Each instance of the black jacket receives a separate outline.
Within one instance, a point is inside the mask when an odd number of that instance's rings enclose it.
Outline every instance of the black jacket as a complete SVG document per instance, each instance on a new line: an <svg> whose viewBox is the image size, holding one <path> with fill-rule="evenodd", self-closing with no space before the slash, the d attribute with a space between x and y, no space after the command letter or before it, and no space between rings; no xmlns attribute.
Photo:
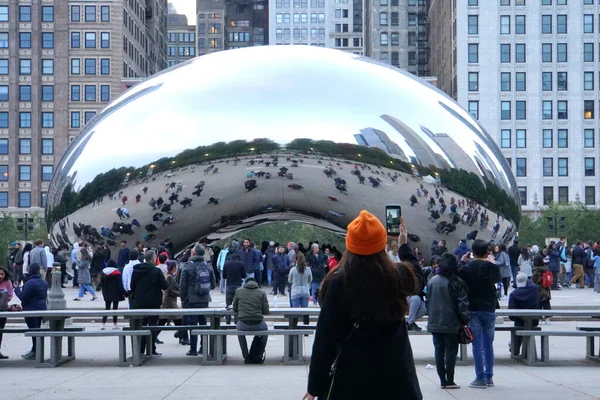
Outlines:
<svg viewBox="0 0 600 400"><path fill-rule="evenodd" d="M495 312L497 301L497 292L495 284L501 281L501 276L499 267L495 264L484 260L474 260L460 268L459 273L460 277L467 285L469 305L469 311Z"/></svg>
<svg viewBox="0 0 600 400"><path fill-rule="evenodd" d="M168 285L162 271L153 264L145 263L134 265L131 283L131 289L132 293L131 306L132 309L157 309L161 308L163 295L161 291L167 289Z"/></svg>
<svg viewBox="0 0 600 400"><path fill-rule="evenodd" d="M409 263L411 265L415 278L416 291L413 295L418 295L423 298L425 295L424 291L427 281L423 273L423 271L416 256L415 256L413 251L408 244L405 243L400 246L398 255L401 261Z"/></svg>
<svg viewBox="0 0 600 400"><path fill-rule="evenodd" d="M324 253L320 252L316 255L311 251L306 255L306 261L312 272L313 282L317 283L321 282L324 278L326 274L325 268L327 264L327 257Z"/></svg>
<svg viewBox="0 0 600 400"><path fill-rule="evenodd" d="M24 284L14 289L16 296L21 300L21 304L24 311L30 311L47 310L47 296L49 287L46 281L42 279L41 274L38 273L34 274L30 274L25 280Z"/></svg>
<svg viewBox="0 0 600 400"><path fill-rule="evenodd" d="M117 269L108 267L103 269L101 277L101 283L102 293L103 297L106 302L119 302L125 299L126 292L123 286L122 279L122 275Z"/></svg>
<svg viewBox="0 0 600 400"><path fill-rule="evenodd" d="M583 248L576 246L572 253L572 263L573 265L578 264L584 266L586 261L588 257L587 254Z"/></svg>
<svg viewBox="0 0 600 400"><path fill-rule="evenodd" d="M242 287L242 279L247 277L244 265L236 254L231 260L226 262L223 267L223 279L227 279L226 283L228 287Z"/></svg>
<svg viewBox="0 0 600 400"><path fill-rule="evenodd" d="M521 253L521 250L519 246L515 244L514 244L507 249L509 250L507 250L511 266L517 266L518 264L518 259Z"/></svg>
<svg viewBox="0 0 600 400"><path fill-rule="evenodd" d="M530 281L527 281L526 287L519 287L510 294L508 306L509 309L540 309L539 298L539 293L537 285ZM524 326L524 321L520 318L511 316L509 318L515 322L515 326ZM533 326L537 326L540 320L533 320Z"/></svg>
<svg viewBox="0 0 600 400"><path fill-rule="evenodd" d="M375 399L388 399L393 393L404 400L421 400L422 396L416 372L405 320L384 323L364 322L353 332L353 326L356 321L351 320L339 302L339 294L343 287L340 278L333 277L322 303L313 346L309 373L308 392L317 397L326 398L330 387L330 369L340 347L342 347L332 393L330 399L334 400Z"/></svg>
<svg viewBox="0 0 600 400"><path fill-rule="evenodd" d="M449 251L448 250L446 246L438 246L432 250L432 256L440 256L445 253Z"/></svg>

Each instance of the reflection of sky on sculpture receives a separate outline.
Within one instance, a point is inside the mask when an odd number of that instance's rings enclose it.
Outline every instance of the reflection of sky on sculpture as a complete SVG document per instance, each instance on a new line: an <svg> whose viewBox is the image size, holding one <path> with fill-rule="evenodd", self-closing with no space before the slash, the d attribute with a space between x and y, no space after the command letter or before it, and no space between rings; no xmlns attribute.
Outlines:
<svg viewBox="0 0 600 400"><path fill-rule="evenodd" d="M107 166L119 167L133 148L138 148L128 166L139 167L163 157L173 156L186 149L222 141L227 142L238 139L270 138L284 145L296 138L328 139L338 142L356 143L353 135L367 127L381 130L400 146L408 157L415 155L401 134L379 117L385 113L398 118L421 136L434 152L445 158L445 154L436 142L420 131L420 124L435 133L446 133L471 155L478 152L473 142L463 139L464 125L457 119L435 118L450 108L466 120L472 120L466 112L431 88L393 69L340 52L324 51L303 46L283 46L276 49L253 49L248 54L256 58L258 67L254 71L251 57L242 65L237 62L240 50L216 53L208 58L195 58L187 68L177 67L136 86L109 107L120 106L121 111L108 116L94 128L97 134L91 138L83 156L73 170L78 170L78 186L90 181L98 174L107 171ZM120 104L149 86L156 85L157 81L163 84L160 90L142 95L133 102ZM144 132L144 142L127 132L134 130ZM470 134L464 137L474 139L487 150L491 151L478 136ZM340 74L340 62L347 67L347 73ZM263 56L271 59L271 63L258 62ZM177 140L171 140L170 132L176 132ZM414 110L429 110L426 115ZM363 74L370 76L367 80L360 79ZM402 96L406 91L412 96Z"/></svg>

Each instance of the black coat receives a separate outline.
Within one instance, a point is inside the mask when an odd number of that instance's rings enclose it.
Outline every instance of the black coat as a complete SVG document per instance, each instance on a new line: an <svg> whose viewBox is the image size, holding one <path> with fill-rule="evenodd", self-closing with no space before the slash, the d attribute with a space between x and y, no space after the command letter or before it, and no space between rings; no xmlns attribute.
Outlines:
<svg viewBox="0 0 600 400"><path fill-rule="evenodd" d="M329 371L340 346L344 343L340 356L335 381L330 399L334 400L375 399L388 399L394 393L403 400L421 400L422 396L416 372L405 320L384 323L364 322L352 333L352 329L355 322L350 319L339 302L339 294L343 287L338 277L331 281L322 304L313 346L308 383L308 393L326 399L330 385Z"/></svg>
<svg viewBox="0 0 600 400"><path fill-rule="evenodd" d="M111 268L105 268L102 272L101 283L102 293L103 297L106 302L119 302L125 299L126 292L123 286L121 273L117 269Z"/></svg>
<svg viewBox="0 0 600 400"><path fill-rule="evenodd" d="M132 309L157 309L161 308L163 296L162 290L168 289L168 284L160 268L148 263L134 265L131 283L131 289L132 293L131 306Z"/></svg>

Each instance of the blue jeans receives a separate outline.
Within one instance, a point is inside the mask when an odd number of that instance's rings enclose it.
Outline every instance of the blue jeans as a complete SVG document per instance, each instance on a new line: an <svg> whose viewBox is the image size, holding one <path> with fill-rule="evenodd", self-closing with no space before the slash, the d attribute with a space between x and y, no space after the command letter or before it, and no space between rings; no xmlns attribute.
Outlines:
<svg viewBox="0 0 600 400"><path fill-rule="evenodd" d="M269 286L273 285L272 284L272 276L273 270L267 270L267 281Z"/></svg>
<svg viewBox="0 0 600 400"><path fill-rule="evenodd" d="M304 308L308 307L309 298L307 297L299 297L301 298L293 299L291 301L293 309L294 308Z"/></svg>
<svg viewBox="0 0 600 400"><path fill-rule="evenodd" d="M81 298L84 296L86 290L92 294L92 296L96 296L96 292L93 289L90 284L86 284L80 283L79 286L79 290L78 297Z"/></svg>
<svg viewBox="0 0 600 400"><path fill-rule="evenodd" d="M493 345L495 330L495 322L496 316L495 312L473 312L469 312L470 318L469 326L473 335L473 341L472 345L476 376L477 381L485 381L493 378L494 358L494 352Z"/></svg>
<svg viewBox="0 0 600 400"><path fill-rule="evenodd" d="M311 295L313 299L313 304L317 304L318 300L316 294L317 290L319 289L320 285L321 282L311 282Z"/></svg>

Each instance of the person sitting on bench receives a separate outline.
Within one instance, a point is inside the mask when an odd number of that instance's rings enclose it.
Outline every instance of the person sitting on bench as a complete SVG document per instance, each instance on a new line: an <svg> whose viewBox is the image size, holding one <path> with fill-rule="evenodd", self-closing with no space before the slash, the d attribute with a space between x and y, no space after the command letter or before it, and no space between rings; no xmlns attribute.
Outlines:
<svg viewBox="0 0 600 400"><path fill-rule="evenodd" d="M266 293L260 289L254 278L247 278L244 286L236 290L233 302L233 308L237 330L240 331L265 331L269 329L264 321L264 315L269 314L269 306ZM268 336L255 336L251 346L250 351L248 351L246 336L238 336L241 350L246 364L262 364L265 359L265 352Z"/></svg>
<svg viewBox="0 0 600 400"><path fill-rule="evenodd" d="M529 280L526 274L521 272L516 275L516 284L517 288L510 294L508 308L511 309L539 309L540 307L538 288L533 282ZM516 346L514 355L519 355L522 343L522 336L515 336L515 343L511 343L508 347ZM514 327L523 327L524 323L523 319L518 317L510 316L510 320L514 321ZM539 324L539 320L535 319L532 326L536 328Z"/></svg>

